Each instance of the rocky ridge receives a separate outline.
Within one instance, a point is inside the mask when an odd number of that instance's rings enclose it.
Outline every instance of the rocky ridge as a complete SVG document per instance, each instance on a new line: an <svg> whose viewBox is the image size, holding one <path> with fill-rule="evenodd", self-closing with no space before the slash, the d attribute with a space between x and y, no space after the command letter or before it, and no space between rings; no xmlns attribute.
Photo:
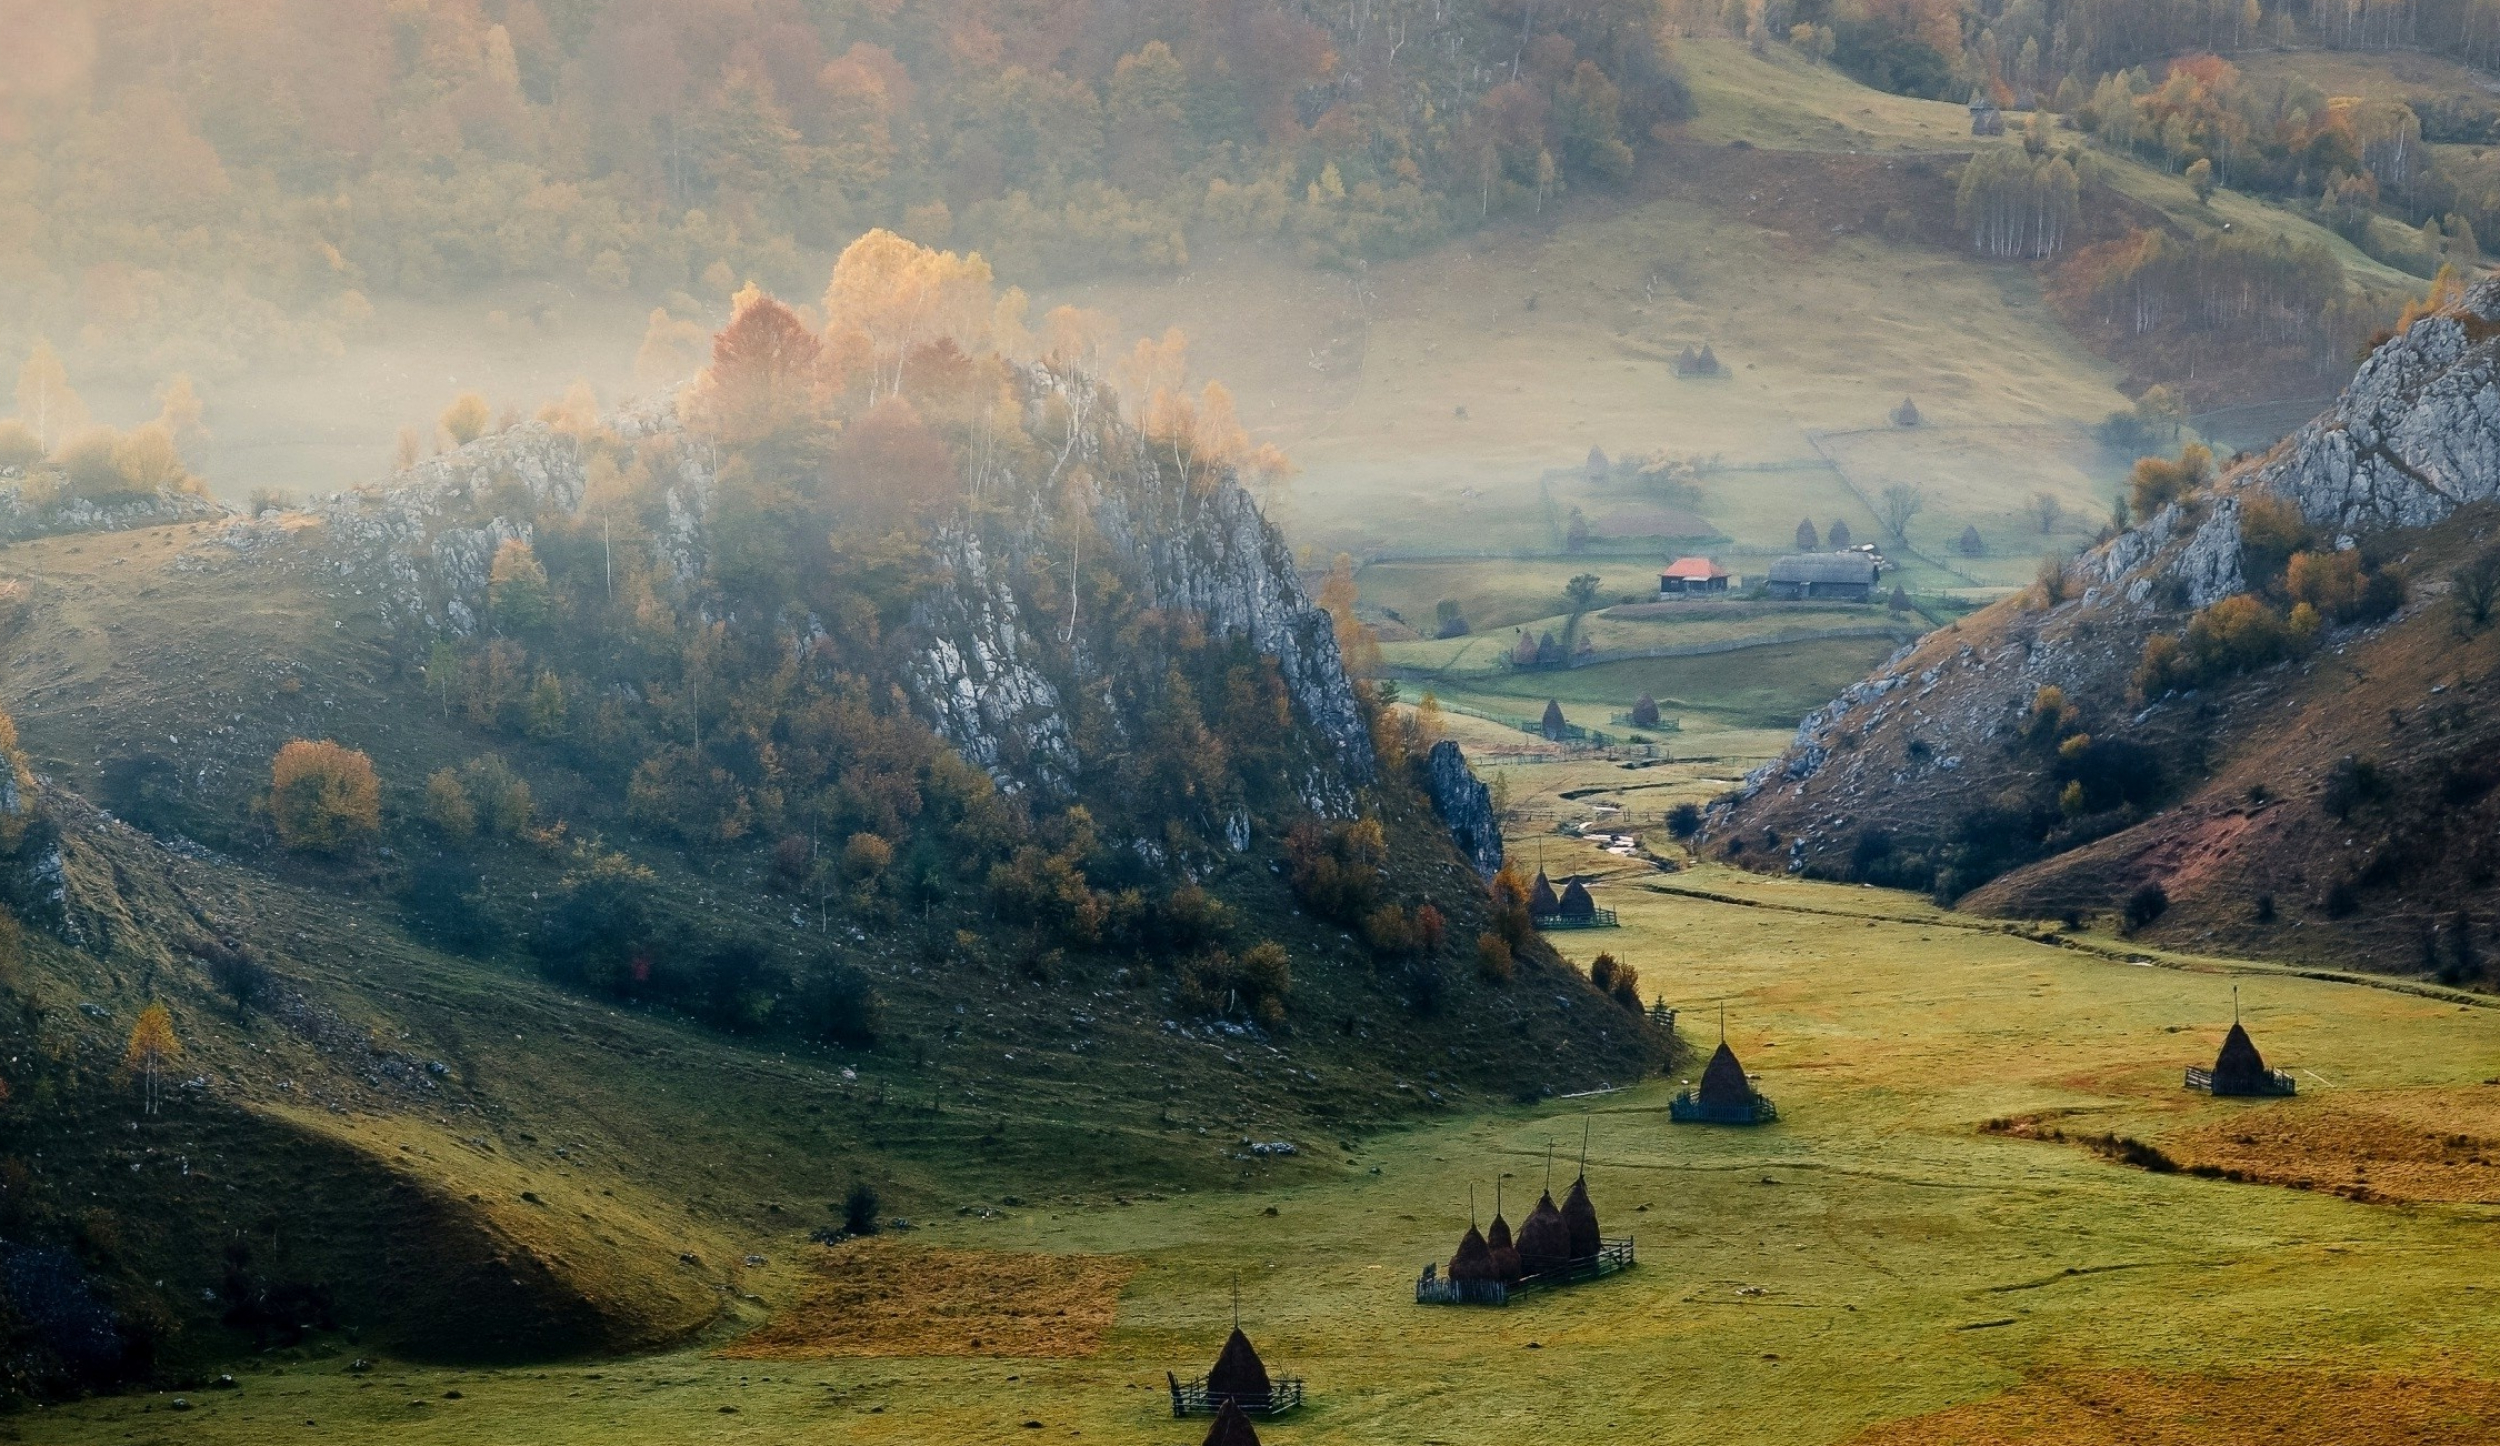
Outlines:
<svg viewBox="0 0 2500 1446"><path fill-rule="evenodd" d="M2038 760L2018 756L2012 743L2040 687L2055 686L2083 710L2092 734L2141 742L2201 771L2217 732L2218 689L2127 704L2128 682L2150 636L2184 626L2188 613L2244 591L2241 524L2249 500L2262 495L2291 505L2322 538L2347 551L2389 531L2435 527L2466 506L2500 499L2500 280L2483 280L2451 308L2419 320L2367 357L2334 405L2261 458L2245 459L2212 484L2071 560L2065 573L2072 598L2045 608L2029 593L1923 638L1802 721L1788 749L1711 810L1702 839L1743 862L1843 876L1894 834L1941 836L2038 772ZM2329 629L2321 645L2335 652L2420 612L2420 603L2388 622Z"/></svg>
<svg viewBox="0 0 2500 1446"><path fill-rule="evenodd" d="M1276 661L1286 688L1317 743L1300 790L1313 809L1343 815L1377 770L1373 749L1327 615L1308 598L1283 539L1230 474L1184 482L1167 474L1141 434L1114 423L1077 427L1047 476L1000 475L988 484L996 504L944 528L935 545L952 583L918 606L896 663L922 715L942 737L1008 787L1064 791L1083 770L1061 709L1068 690L1094 685L1106 664L1078 630L1048 640L1055 621L1039 618L1015 582L1049 548L1049 488L1061 474L1090 478L1087 510L1112 559L1156 609L1196 611L1213 634L1236 634ZM341 578L376 591L385 614L422 632L473 636L482 625L491 559L505 539L530 540L532 512L578 510L587 478L583 451L571 434L533 420L409 467L390 485L329 494L300 517L237 521L221 532L217 546L252 557L309 541ZM666 522L651 539L668 571L684 585L704 570L716 459L708 442L684 429L666 401L615 413L605 424L629 442L667 439L659 469ZM1054 404L1099 417L1108 406L1089 384L1033 368L1021 375L1029 413L1038 420Z"/></svg>

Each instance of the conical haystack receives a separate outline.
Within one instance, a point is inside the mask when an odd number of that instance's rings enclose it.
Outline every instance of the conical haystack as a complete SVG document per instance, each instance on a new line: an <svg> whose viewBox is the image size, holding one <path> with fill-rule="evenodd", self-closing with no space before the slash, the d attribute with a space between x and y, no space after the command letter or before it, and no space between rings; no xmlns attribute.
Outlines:
<svg viewBox="0 0 2500 1446"><path fill-rule="evenodd" d="M2260 1053L2241 1024L2235 1020L2218 1054L2213 1070L2214 1090L2218 1093L2256 1093L2271 1083L2271 1075Z"/></svg>
<svg viewBox="0 0 2500 1446"><path fill-rule="evenodd" d="M1600 1250L1600 1229L1597 1215L1587 1192L1585 1174L1575 1180L1561 1208L1560 1215L1565 1227L1570 1257L1575 1261L1595 1258Z"/></svg>
<svg viewBox="0 0 2500 1446"><path fill-rule="evenodd" d="M1699 1102L1706 1106L1745 1106L1753 1100L1753 1090L1742 1066L1727 1044L1722 1041L1705 1068L1697 1093Z"/></svg>
<svg viewBox="0 0 2500 1446"><path fill-rule="evenodd" d="M1594 901L1589 891L1578 879L1571 879L1566 885L1559 898L1558 911L1564 918L1585 920L1594 917Z"/></svg>
<svg viewBox="0 0 2500 1446"><path fill-rule="evenodd" d="M1548 1192L1541 1195L1537 1205L1523 1223L1516 1241L1524 1275L1534 1275L1565 1268L1571 1260L1569 1229Z"/></svg>
<svg viewBox="0 0 2500 1446"><path fill-rule="evenodd" d="M1560 900L1545 872L1540 868L1533 881L1529 903L1531 914L1542 916L1558 913L1561 907Z"/></svg>
<svg viewBox="0 0 2500 1446"><path fill-rule="evenodd" d="M1493 1259L1486 1238L1471 1223L1448 1267L1448 1278L1455 1281L1482 1281L1496 1279Z"/></svg>
<svg viewBox="0 0 2500 1446"><path fill-rule="evenodd" d="M1497 1210L1486 1236L1495 1279L1508 1283L1517 1281L1523 1273L1521 1259L1507 1222Z"/></svg>
<svg viewBox="0 0 2500 1446"><path fill-rule="evenodd" d="M1203 1442L1203 1446L1259 1446L1259 1438L1246 1415L1236 1403L1227 1398L1222 1404Z"/></svg>
<svg viewBox="0 0 2500 1446"><path fill-rule="evenodd" d="M1210 1400L1230 1401L1239 1398L1264 1404L1273 1388L1270 1377L1255 1349L1237 1325L1228 1338L1206 1380L1206 1389Z"/></svg>

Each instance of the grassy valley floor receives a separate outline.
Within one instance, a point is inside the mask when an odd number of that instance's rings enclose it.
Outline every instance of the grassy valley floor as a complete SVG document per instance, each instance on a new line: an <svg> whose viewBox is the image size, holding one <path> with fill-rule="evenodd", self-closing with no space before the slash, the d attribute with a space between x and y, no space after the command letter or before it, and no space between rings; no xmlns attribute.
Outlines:
<svg viewBox="0 0 2500 1446"><path fill-rule="evenodd" d="M1914 897L1699 868L1669 873L1554 832L1512 840L1555 871L1597 872L1621 930L1562 936L1567 953L1628 957L1699 1048L1716 1043L1718 1016L1783 1119L1753 1131L1669 1125L1670 1081L1469 1114L1365 1140L1306 1140L1298 1184L1126 1200L1059 1196L943 1218L907 1235L828 1249L789 1235L745 1280L772 1319L756 1332L658 1356L488 1371L379 1362L356 1372L353 1347L272 1353L224 1389L103 1399L18 1415L7 1429L42 1443L380 1439L411 1442L1195 1442L1204 1426L1169 1418L1163 1372L1202 1373L1220 1344L1238 1279L1242 1317L1274 1369L1308 1377L1312 1404L1263 1432L1270 1442L1938 1442L2447 1441L2500 1439L2500 1401L2485 1351L2500 1314L2485 1262L2500 1232L2500 1016L2478 1001L2249 964L2158 955L2103 936L2062 939L1952 915ZM1413 1276L1456 1244L1469 1202L1489 1216L1497 1175L1515 1221L1553 1166L1565 1183L1586 1128L1592 1191L1608 1233L1638 1236L1636 1271L1498 1311L1414 1306ZM1709 792L1712 765L1635 768L1584 755L1512 769L1526 828ZM2183 1066L2212 1060L2236 985L2255 1040L2302 1088L2289 1102L2216 1101L2180 1089ZM2128 1142L2185 1168L2163 1172L2114 1161Z"/></svg>

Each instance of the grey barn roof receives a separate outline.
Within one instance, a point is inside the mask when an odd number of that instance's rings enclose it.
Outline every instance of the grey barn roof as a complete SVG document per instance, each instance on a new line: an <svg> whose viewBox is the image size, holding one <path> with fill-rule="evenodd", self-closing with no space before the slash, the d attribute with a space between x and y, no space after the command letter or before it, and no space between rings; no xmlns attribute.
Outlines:
<svg viewBox="0 0 2500 1446"><path fill-rule="evenodd" d="M1856 552L1839 552L1790 555L1779 558L1771 566L1767 579L1774 583L1874 585L1878 580L1878 565L1870 555Z"/></svg>

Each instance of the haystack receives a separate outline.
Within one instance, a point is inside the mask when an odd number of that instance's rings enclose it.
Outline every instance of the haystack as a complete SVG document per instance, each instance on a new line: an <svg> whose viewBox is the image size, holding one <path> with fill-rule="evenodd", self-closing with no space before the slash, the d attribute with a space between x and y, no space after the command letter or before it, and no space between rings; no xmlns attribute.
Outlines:
<svg viewBox="0 0 2500 1446"><path fill-rule="evenodd" d="M1203 1446L1259 1446L1259 1438L1247 1417L1234 1401L1228 1398L1222 1404L1203 1442Z"/></svg>
<svg viewBox="0 0 2500 1446"><path fill-rule="evenodd" d="M1455 1281L1488 1281L1498 1278L1493 1258L1486 1239L1471 1222L1447 1268L1448 1278Z"/></svg>
<svg viewBox="0 0 2500 1446"><path fill-rule="evenodd" d="M1223 1402L1229 1411L1232 1402L1245 1399L1264 1406L1273 1390L1269 1374L1254 1347L1236 1324L1207 1377L1205 1387L1209 1400Z"/></svg>
<svg viewBox="0 0 2500 1446"><path fill-rule="evenodd" d="M1549 1191L1542 1194L1536 1206L1523 1223L1516 1241L1523 1273L1531 1276L1566 1268L1572 1259L1570 1230L1552 1199Z"/></svg>
<svg viewBox="0 0 2500 1446"><path fill-rule="evenodd" d="M1560 1211L1567 1235L1569 1255L1573 1261L1592 1259L1599 1254L1601 1246L1599 1221L1587 1191L1585 1177L1583 1173L1573 1184Z"/></svg>
<svg viewBox="0 0 2500 1446"><path fill-rule="evenodd" d="M1517 1282L1523 1273L1521 1257L1515 1245L1507 1222L1497 1207L1497 1212L1487 1232L1487 1244L1493 1267L1494 1278L1505 1283Z"/></svg>
<svg viewBox="0 0 2500 1446"><path fill-rule="evenodd" d="M1584 920L1593 918L1595 909L1593 898L1583 883L1575 878L1568 881L1560 896L1557 912L1564 918Z"/></svg>
<svg viewBox="0 0 2500 1446"><path fill-rule="evenodd" d="M2243 1026L2236 1019L2229 1030L2217 1056L2213 1071L2213 1085L2216 1093L2254 1093L2271 1084L2271 1072Z"/></svg>
<svg viewBox="0 0 2500 1446"><path fill-rule="evenodd" d="M1743 1067L1723 1039L1706 1066L1697 1093L1699 1102L1705 1106L1742 1107L1752 1102L1754 1092Z"/></svg>
<svg viewBox="0 0 2500 1446"><path fill-rule="evenodd" d="M1544 870L1540 868L1534 879L1529 901L1530 913L1535 916L1551 916L1561 911L1561 902Z"/></svg>

